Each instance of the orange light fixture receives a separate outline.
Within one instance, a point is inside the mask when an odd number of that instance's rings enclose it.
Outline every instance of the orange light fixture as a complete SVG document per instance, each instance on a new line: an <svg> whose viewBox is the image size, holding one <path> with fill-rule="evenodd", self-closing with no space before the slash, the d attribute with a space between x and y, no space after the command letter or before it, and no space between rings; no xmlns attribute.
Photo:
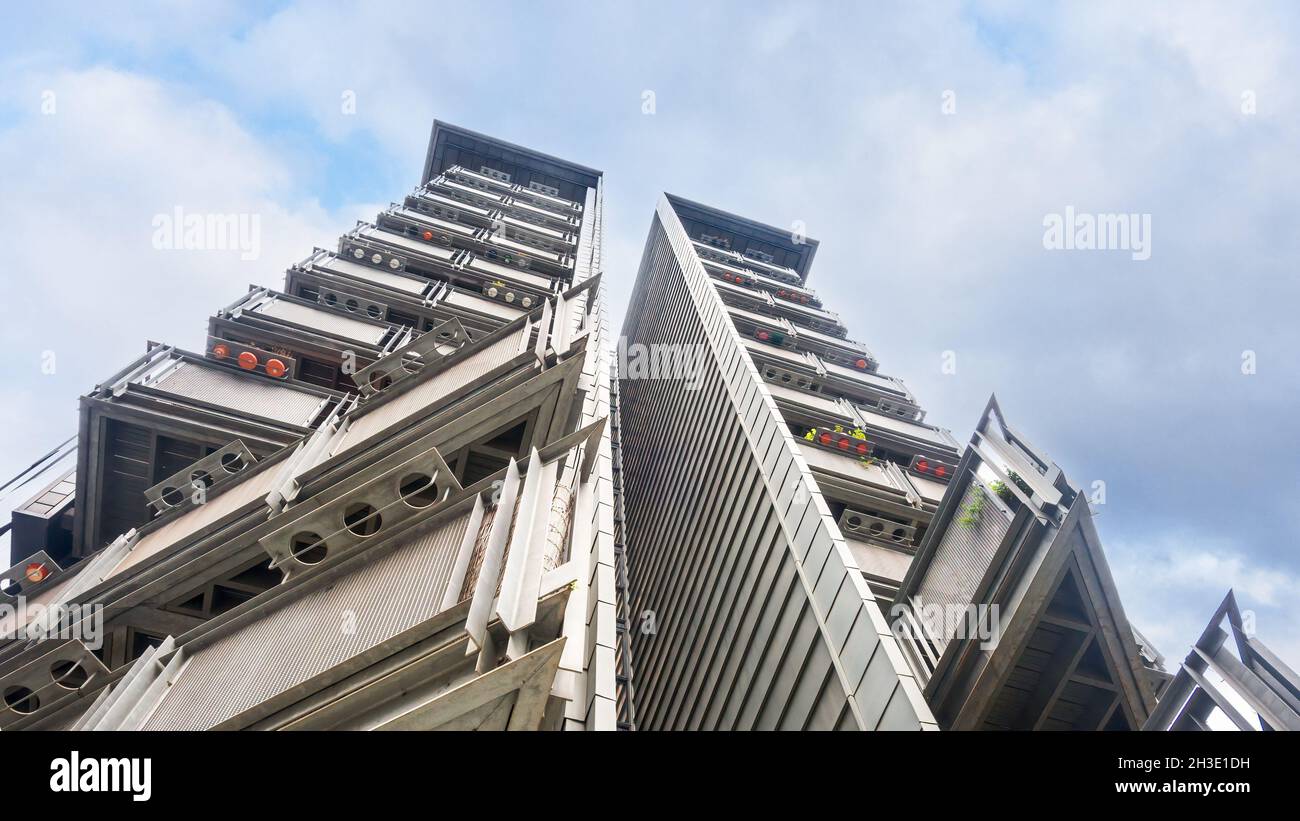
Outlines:
<svg viewBox="0 0 1300 821"><path fill-rule="evenodd" d="M50 570L48 566L42 563L36 562L31 562L25 568L24 576L30 583L39 583L49 576Z"/></svg>
<svg viewBox="0 0 1300 821"><path fill-rule="evenodd" d="M224 359L230 355L230 350L227 344L219 343L213 347L212 352L215 358Z"/></svg>
<svg viewBox="0 0 1300 821"><path fill-rule="evenodd" d="M280 359L272 358L266 362L266 373L270 376L276 378L281 378L285 376L287 372L287 367Z"/></svg>
<svg viewBox="0 0 1300 821"><path fill-rule="evenodd" d="M259 361L257 356L253 353L249 351L244 351L238 355L238 364L240 368L247 370L251 370L257 367Z"/></svg>
<svg viewBox="0 0 1300 821"><path fill-rule="evenodd" d="M422 238L426 241L432 241L434 237L433 231L425 230L422 234Z"/></svg>

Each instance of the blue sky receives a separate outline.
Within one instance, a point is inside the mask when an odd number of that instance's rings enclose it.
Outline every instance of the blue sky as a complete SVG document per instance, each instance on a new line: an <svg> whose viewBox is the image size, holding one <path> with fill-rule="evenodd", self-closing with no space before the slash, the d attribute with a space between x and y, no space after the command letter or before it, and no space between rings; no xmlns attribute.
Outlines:
<svg viewBox="0 0 1300 821"><path fill-rule="evenodd" d="M279 285L283 269L415 185L434 116L603 169L607 173L607 276L616 316L622 311L658 193L665 190L782 226L800 219L821 243L811 282L892 375L903 376L937 421L964 441L991 391L1014 421L1079 484L1106 483L1097 521L1130 616L1169 657L1180 657L1230 585L1256 614L1261 637L1300 663L1300 561L1291 535L1300 531L1296 473L1300 332L1296 328L1300 145L1300 19L1290 4L964 3L891 4L767 3L296 3L264 4L151 2L109 15L101 4L48 3L9 10L0 41L0 246L7 250L0 329L6 398L0 410L0 471L8 476L76 428L76 397L142 351L146 338L199 347L207 316L255 283ZM262 237L259 259L242 262L236 252L155 251L150 219L179 205L192 212L259 214ZM1126 251L1045 251L1042 219L1069 206L1081 212L1150 214L1152 258L1135 262ZM54 374L41 372L45 351L57 355ZM1245 351L1254 352L1256 373L1241 373ZM956 373L941 370L945 351L956 355ZM342 111L346 92L355 94L356 113Z"/></svg>

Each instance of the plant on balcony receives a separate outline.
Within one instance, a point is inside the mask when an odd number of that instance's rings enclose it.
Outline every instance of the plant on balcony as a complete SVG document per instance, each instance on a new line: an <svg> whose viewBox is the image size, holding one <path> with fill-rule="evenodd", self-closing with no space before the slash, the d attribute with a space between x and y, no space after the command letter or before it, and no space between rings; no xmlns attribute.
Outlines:
<svg viewBox="0 0 1300 821"><path fill-rule="evenodd" d="M1013 470L1008 469L1006 473L1009 479L1028 496L1033 497L1033 491L1027 483Z"/></svg>
<svg viewBox="0 0 1300 821"><path fill-rule="evenodd" d="M968 529L973 528L978 524L983 512L986 498L982 489L977 487L973 489L973 494L971 502L967 504L960 519L957 521L960 525Z"/></svg>
<svg viewBox="0 0 1300 821"><path fill-rule="evenodd" d="M1009 505L1013 505L1016 501L1015 495L1005 483L997 480L990 482L989 487L1000 499Z"/></svg>

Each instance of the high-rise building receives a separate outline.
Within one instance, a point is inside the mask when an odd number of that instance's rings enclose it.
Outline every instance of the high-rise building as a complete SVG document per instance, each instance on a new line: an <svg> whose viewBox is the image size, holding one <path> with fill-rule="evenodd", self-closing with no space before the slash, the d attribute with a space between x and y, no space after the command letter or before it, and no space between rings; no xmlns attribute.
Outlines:
<svg viewBox="0 0 1300 821"><path fill-rule="evenodd" d="M615 358L601 278L603 175L596 170L440 122L435 122L420 184L410 195L287 270L282 291L257 286L210 318L201 353L158 343L81 398L79 431L0 489L0 499L32 493L7 522L12 566L0 573L0 729L1186 729L1213 726L1216 711L1241 728L1300 728L1297 676L1251 634L1231 594L1175 676L1125 617L1082 490L1018 431L992 398L965 446L933 423L901 380L888 375L807 284L817 241L669 195L658 204Z"/></svg>
<svg viewBox="0 0 1300 821"><path fill-rule="evenodd" d="M82 398L79 433L16 483L44 489L12 514L11 568L1 575L0 729L551 728L614 729L618 724L619 666L609 352L601 284L602 174L596 170L443 123L435 123L420 185L404 200L288 269L282 291L258 286L211 317L201 353L158 344Z"/></svg>
<svg viewBox="0 0 1300 821"><path fill-rule="evenodd" d="M656 209L620 343L620 433L638 726L649 728L1063 729L1136 728L1146 720L1164 678L1126 620L1080 489L1008 425L993 400L966 448L933 424L900 379L888 375L807 284L817 241L676 197L664 196Z"/></svg>

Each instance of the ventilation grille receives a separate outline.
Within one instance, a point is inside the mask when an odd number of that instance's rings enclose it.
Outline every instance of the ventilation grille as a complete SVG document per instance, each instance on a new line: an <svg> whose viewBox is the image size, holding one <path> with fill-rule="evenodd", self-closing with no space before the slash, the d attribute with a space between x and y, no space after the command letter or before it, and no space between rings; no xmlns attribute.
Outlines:
<svg viewBox="0 0 1300 821"><path fill-rule="evenodd" d="M840 528L844 535L888 546L915 548L916 529L915 527L846 507L839 520Z"/></svg>
<svg viewBox="0 0 1300 821"><path fill-rule="evenodd" d="M374 320L383 320L387 313L387 305L373 300L328 288L321 287L319 291L317 301L324 306L350 314L365 316Z"/></svg>

